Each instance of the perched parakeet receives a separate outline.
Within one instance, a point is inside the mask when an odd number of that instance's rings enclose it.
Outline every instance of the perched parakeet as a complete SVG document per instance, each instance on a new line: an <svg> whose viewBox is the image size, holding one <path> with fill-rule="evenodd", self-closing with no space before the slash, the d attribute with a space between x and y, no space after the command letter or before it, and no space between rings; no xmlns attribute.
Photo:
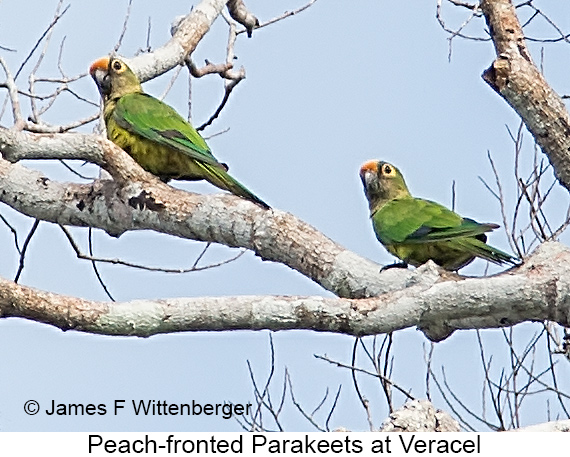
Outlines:
<svg viewBox="0 0 570 457"><path fill-rule="evenodd" d="M404 265L411 264L415 266L421 265L430 259L447 270L455 271L470 263L476 256L497 264L509 263L516 264L514 257L486 244L486 232L496 229L499 225L488 223L478 223L471 219L465 218L435 202L412 197L399 170L391 164L380 161L369 161L360 168L360 175L369 204L371 218L376 236L389 252L403 261Z"/></svg>
<svg viewBox="0 0 570 457"><path fill-rule="evenodd" d="M146 170L156 175L165 181L172 179L189 180L205 179L214 185L256 203L266 209L270 207L227 173L227 166L217 161L205 141L195 129L170 106L144 92L137 77L121 59L104 57L94 62L90 68L90 73L98 87L104 103L104 118L109 139L128 153Z"/></svg>

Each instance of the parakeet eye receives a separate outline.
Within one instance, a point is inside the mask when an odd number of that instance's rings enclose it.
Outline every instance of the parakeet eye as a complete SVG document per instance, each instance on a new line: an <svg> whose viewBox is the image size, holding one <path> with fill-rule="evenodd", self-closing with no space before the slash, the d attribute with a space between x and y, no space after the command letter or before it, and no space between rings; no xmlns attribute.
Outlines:
<svg viewBox="0 0 570 457"><path fill-rule="evenodd" d="M112 63L112 68L116 71L120 71L123 69L123 65L120 61L116 60L115 59Z"/></svg>
<svg viewBox="0 0 570 457"><path fill-rule="evenodd" d="M383 168L383 171L385 175L390 175L393 171L393 170L391 166L387 164L385 164Z"/></svg>

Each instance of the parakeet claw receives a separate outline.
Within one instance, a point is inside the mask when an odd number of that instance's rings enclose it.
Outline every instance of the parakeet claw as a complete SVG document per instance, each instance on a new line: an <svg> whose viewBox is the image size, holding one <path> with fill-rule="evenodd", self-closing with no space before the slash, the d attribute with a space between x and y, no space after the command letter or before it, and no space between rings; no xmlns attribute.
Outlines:
<svg viewBox="0 0 570 457"><path fill-rule="evenodd" d="M408 263L406 262L395 262L395 263L383 266L380 270L380 273L389 269L396 268L403 268L407 269L408 267Z"/></svg>

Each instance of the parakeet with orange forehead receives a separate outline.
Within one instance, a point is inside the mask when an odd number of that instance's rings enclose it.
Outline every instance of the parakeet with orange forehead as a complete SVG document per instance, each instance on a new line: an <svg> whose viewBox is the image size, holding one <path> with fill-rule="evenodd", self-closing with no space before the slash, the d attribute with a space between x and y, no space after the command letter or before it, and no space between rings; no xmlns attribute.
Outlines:
<svg viewBox="0 0 570 457"><path fill-rule="evenodd" d="M388 163L380 161L369 161L360 168L360 175L368 201L374 230L377 238L389 252L402 260L401 266L413 265L417 267L431 259L446 270L455 271L470 263L476 256L499 265L505 263L516 264L516 259L507 253L486 244L486 233L500 226L490 223L478 223L471 219L465 218L435 202L413 197L410 193L402 175L396 167Z"/></svg>
<svg viewBox="0 0 570 457"><path fill-rule="evenodd" d="M132 156L144 169L166 181L171 179L190 180L199 180L204 179L216 186L253 202L266 209L270 207L227 173L227 166L216 159L205 141L195 129L170 106L144 92L138 78L121 59L105 57L94 62L90 68L90 73L97 85L104 102L103 112L108 138Z"/></svg>

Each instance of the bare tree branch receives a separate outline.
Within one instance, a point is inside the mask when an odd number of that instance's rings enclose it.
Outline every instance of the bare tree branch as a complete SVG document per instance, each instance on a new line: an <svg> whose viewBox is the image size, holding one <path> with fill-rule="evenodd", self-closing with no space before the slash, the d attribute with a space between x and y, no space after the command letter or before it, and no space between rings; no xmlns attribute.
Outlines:
<svg viewBox="0 0 570 457"><path fill-rule="evenodd" d="M292 16L296 15L302 12L312 6L317 0L311 0L304 5L294 10L284 12L283 14L262 23L258 24L256 28L262 28L270 25ZM242 33L247 30L241 30L237 32L238 34Z"/></svg>
<svg viewBox="0 0 570 457"><path fill-rule="evenodd" d="M498 58L483 74L483 78L521 117L554 168L556 176L563 186L570 190L570 121L570 117L561 98L548 84L537 67L533 62L525 42L524 34L511 0L482 0L480 5L488 25Z"/></svg>
<svg viewBox="0 0 570 457"><path fill-rule="evenodd" d="M194 7L190 13L176 21L172 27L172 38L163 45L150 52L140 54L135 57L125 60L131 68L143 82L156 77L185 62L195 49L197 45L209 30L212 24L226 6L227 0L203 0Z"/></svg>
<svg viewBox="0 0 570 457"><path fill-rule="evenodd" d="M416 325L430 338L436 340L444 338L457 329L501 327L527 321L551 320L565 326L570 325L570 250L557 243L543 243L522 267L499 276L458 280L443 280L434 264L430 262L414 271L416 278L431 278L431 285L410 279L406 288L385 293L375 298L361 299L285 296L206 297L153 300L139 300L121 303L101 303L34 290L5 279L0 279L0 315L24 317L51 324L60 328L115 335L130 335L147 336L158 333L185 331L245 329L307 329L356 335L386 333ZM216 206L216 199L210 199L209 204Z"/></svg>
<svg viewBox="0 0 570 457"><path fill-rule="evenodd" d="M243 0L229 0L227 3L227 7L231 17L236 21L245 27L248 37L252 37L252 30L259 26L259 21L246 7Z"/></svg>

